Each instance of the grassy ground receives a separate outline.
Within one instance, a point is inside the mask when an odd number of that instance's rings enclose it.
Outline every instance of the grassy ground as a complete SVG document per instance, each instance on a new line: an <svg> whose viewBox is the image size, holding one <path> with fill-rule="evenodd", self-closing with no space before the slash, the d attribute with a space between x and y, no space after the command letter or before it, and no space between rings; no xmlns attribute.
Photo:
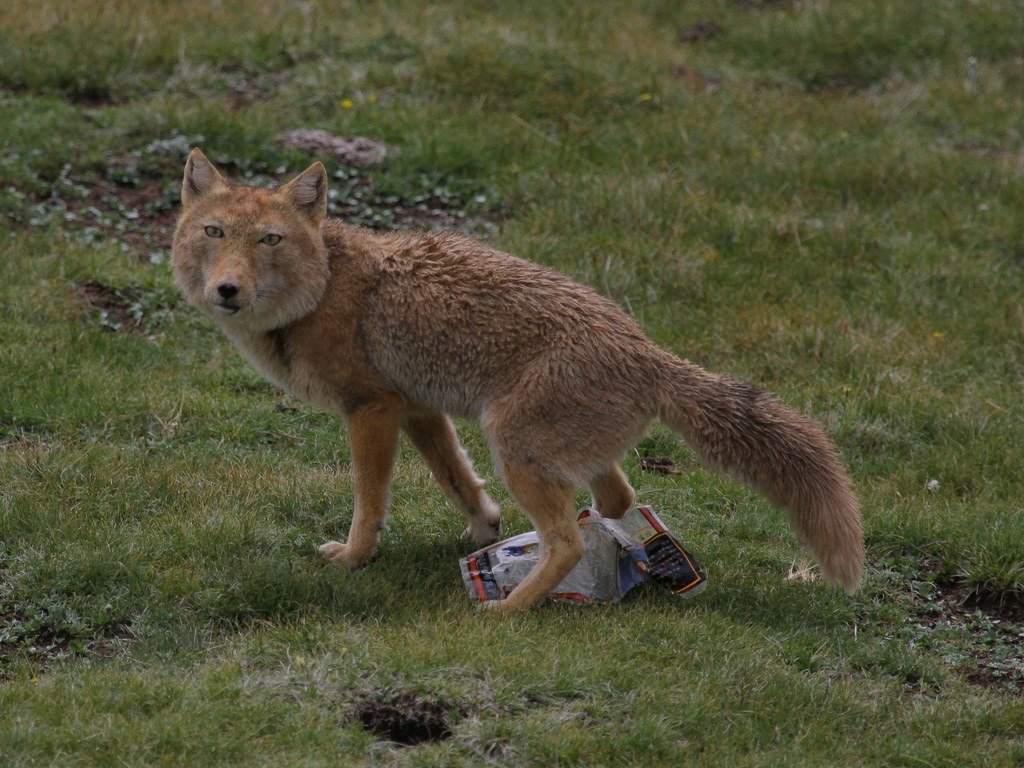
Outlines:
<svg viewBox="0 0 1024 768"><path fill-rule="evenodd" d="M0 763L13 766L200 765L1024 765L1024 473L1021 469L1024 366L1024 12L1016 1L805 2L360 4L335 2L77 3L8 0L0 12L0 652ZM591 283L629 309L658 342L710 368L750 378L818 417L839 442L863 502L870 567L862 592L850 599L812 579L787 578L807 561L779 512L741 487L701 471L686 448L659 427L625 462L644 502L652 503L708 568L710 588L689 603L649 588L608 609L550 606L510 619L475 614L458 578L460 522L407 444L396 472L393 515L375 564L351 574L321 564L314 545L345 532L352 508L350 465L341 425L265 385L209 326L176 300L166 255L184 153L199 144L237 179L272 183L307 166L312 155L274 143L278 133L302 127L375 137L400 150L382 166L360 170L332 164L335 212L371 226L455 226ZM369 727L393 708L423 724L421 744L403 748ZM640 472L640 456L671 457L682 474L670 477ZM494 479L479 432L461 428L481 472ZM528 526L495 481L508 533Z"/></svg>

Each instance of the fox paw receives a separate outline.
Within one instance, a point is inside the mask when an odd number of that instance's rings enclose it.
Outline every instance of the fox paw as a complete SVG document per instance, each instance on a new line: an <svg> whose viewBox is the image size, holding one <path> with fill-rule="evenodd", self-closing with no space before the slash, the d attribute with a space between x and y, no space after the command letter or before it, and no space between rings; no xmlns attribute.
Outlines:
<svg viewBox="0 0 1024 768"><path fill-rule="evenodd" d="M465 530L463 535L468 538L478 547L485 547L499 540L501 532L501 521L500 510L495 504L485 497L485 503L473 514L467 516L469 525Z"/></svg>
<svg viewBox="0 0 1024 768"><path fill-rule="evenodd" d="M502 600L486 600L478 604L477 607L481 612L498 613L503 612L507 612L508 609L504 606Z"/></svg>
<svg viewBox="0 0 1024 768"><path fill-rule="evenodd" d="M500 520L492 522L484 522L480 524L468 526L463 532L462 537L471 540L476 547L480 548L485 547L499 540L501 531Z"/></svg>
<svg viewBox="0 0 1024 768"><path fill-rule="evenodd" d="M477 605L478 610L489 613L495 613L506 614L520 612L528 609L531 604L515 600L508 597L500 600L487 600L482 602Z"/></svg>
<svg viewBox="0 0 1024 768"><path fill-rule="evenodd" d="M361 556L353 551L347 544L335 541L330 541L323 544L318 548L321 554L325 556L333 565L345 567L349 569L353 569L361 565L369 558L365 556Z"/></svg>

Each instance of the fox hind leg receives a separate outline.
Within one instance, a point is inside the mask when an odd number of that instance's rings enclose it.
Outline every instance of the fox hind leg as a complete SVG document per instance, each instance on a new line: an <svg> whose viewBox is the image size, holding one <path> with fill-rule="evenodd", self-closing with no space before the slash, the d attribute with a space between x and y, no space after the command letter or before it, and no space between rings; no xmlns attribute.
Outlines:
<svg viewBox="0 0 1024 768"><path fill-rule="evenodd" d="M485 546L498 540L500 532L500 510L483 489L483 483L475 473L466 453L460 444L452 422L441 413L409 415L401 424L412 443L422 455L433 475L450 500L468 521L467 535L478 546Z"/></svg>
<svg viewBox="0 0 1024 768"><path fill-rule="evenodd" d="M608 469L592 478L588 485L595 505L598 511L602 516L615 519L621 518L632 506L635 500L635 493L626 476L618 464L612 464Z"/></svg>
<svg viewBox="0 0 1024 768"><path fill-rule="evenodd" d="M526 609L544 600L580 561L584 548L583 539L574 514L574 489L571 483L539 474L535 466L518 467L505 465L503 469L506 482L514 497L530 518L538 532L540 544L540 559L524 579L504 600L484 602L483 607L489 610L508 611Z"/></svg>

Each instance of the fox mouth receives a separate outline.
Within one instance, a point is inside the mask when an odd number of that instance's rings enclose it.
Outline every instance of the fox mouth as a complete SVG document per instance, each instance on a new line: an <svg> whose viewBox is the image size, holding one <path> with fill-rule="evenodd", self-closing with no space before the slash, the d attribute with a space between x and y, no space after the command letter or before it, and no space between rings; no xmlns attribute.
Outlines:
<svg viewBox="0 0 1024 768"><path fill-rule="evenodd" d="M213 304L214 311L230 315L235 314L242 308L235 304L227 302L218 302Z"/></svg>

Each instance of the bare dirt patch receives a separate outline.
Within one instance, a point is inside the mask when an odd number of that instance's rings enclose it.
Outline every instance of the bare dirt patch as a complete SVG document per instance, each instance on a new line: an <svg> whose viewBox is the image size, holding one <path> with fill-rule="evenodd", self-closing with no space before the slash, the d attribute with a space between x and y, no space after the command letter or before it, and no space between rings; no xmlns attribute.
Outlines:
<svg viewBox="0 0 1024 768"><path fill-rule="evenodd" d="M169 174L141 170L131 157L112 158L103 175L93 172L77 173L69 164L55 177L34 179L31 184L9 185L6 215L12 223L33 228L56 224L70 236L89 243L120 242L122 250L134 254L141 263L158 263L164 260L170 248L178 204L177 180Z"/></svg>
<svg viewBox="0 0 1024 768"><path fill-rule="evenodd" d="M140 286L114 287L95 280L78 283L74 290L76 296L94 321L107 330L145 332L153 327L175 306L176 300L163 289L146 289Z"/></svg>
<svg viewBox="0 0 1024 768"><path fill-rule="evenodd" d="M440 742L452 736L452 717L461 715L459 708L448 706L439 701L420 698L410 693L395 693L386 692L365 695L353 706L353 716L365 729L401 746L412 746L427 742Z"/></svg>
<svg viewBox="0 0 1024 768"><path fill-rule="evenodd" d="M804 77L804 86L809 93L822 94L852 95L866 90L879 81L879 77L868 74L832 72L816 72Z"/></svg>
<svg viewBox="0 0 1024 768"><path fill-rule="evenodd" d="M722 80L716 75L709 74L696 71L684 65L677 65L675 72L676 76L682 80L690 90L696 93L711 93L721 86Z"/></svg>
<svg viewBox="0 0 1024 768"><path fill-rule="evenodd" d="M969 641L965 644L967 658L959 665L964 671L964 677L974 684L1011 690L1018 695L1024 695L1024 604L1003 599L997 601L966 586L954 583L936 585L934 596L929 597L921 617L925 625L936 631L956 627L968 634Z"/></svg>
<svg viewBox="0 0 1024 768"><path fill-rule="evenodd" d="M14 444L31 442L38 443L45 443L53 437L53 433L43 422L0 414L0 448L9 444ZM0 575L3 571L2 555L0 555Z"/></svg>
<svg viewBox="0 0 1024 768"><path fill-rule="evenodd" d="M0 601L0 680L9 675L8 670L17 659L27 660L34 665L45 666L68 657L92 655L105 658L113 656L135 640L131 619L112 615L85 617L68 607L58 604L46 605L34 604L18 605L8 598Z"/></svg>
<svg viewBox="0 0 1024 768"><path fill-rule="evenodd" d="M711 37L721 34L723 30L721 26L712 22L702 21L692 25L681 29L678 35L679 41L683 43L694 43L704 41Z"/></svg>
<svg viewBox="0 0 1024 768"><path fill-rule="evenodd" d="M274 71L254 71L240 62L225 62L216 66L182 61L166 81L166 88L170 92L195 99L219 99L233 111L242 111L256 104L265 103L274 98L295 81L295 73L289 69Z"/></svg>
<svg viewBox="0 0 1024 768"><path fill-rule="evenodd" d="M334 172L329 194L329 213L351 223L378 230L403 230L414 229L455 231L478 237L485 237L494 233L507 212L492 192L443 179L421 175L394 191L378 189L372 177L360 173L357 169L343 167Z"/></svg>
<svg viewBox="0 0 1024 768"><path fill-rule="evenodd" d="M681 472L675 462L671 457L657 456L644 456L640 458L640 467L642 471L661 474L674 475L680 474Z"/></svg>
<svg viewBox="0 0 1024 768"><path fill-rule="evenodd" d="M944 660L971 683L1008 691L1016 695L1024 695L1024 607L1019 602L1005 599L994 600L957 581L931 577L926 574L924 578L913 578L909 580L910 595L915 613L896 634L913 646L926 647L938 652Z"/></svg>
<svg viewBox="0 0 1024 768"><path fill-rule="evenodd" d="M57 227L69 237L88 243L104 244L115 243L142 264L158 264L168 261L180 202L180 172L189 149L203 142L201 137L176 136L151 142L147 147L106 159L103 166L77 169L69 163L55 173L35 173L23 158L13 158L16 170L6 183L0 176L0 203L9 222L28 228ZM349 223L378 230L449 230L484 238L494 234L509 210L494 191L472 181L425 173L395 180L359 165L311 152L308 162L324 158L331 170L328 213ZM272 166L265 161L213 157L218 166L238 185L275 187L299 171L284 164ZM370 139L351 145L351 151L390 156L398 151ZM117 308L99 307L115 317L122 313Z"/></svg>
<svg viewBox="0 0 1024 768"><path fill-rule="evenodd" d="M743 9L756 10L781 9L786 8L792 5L792 0L728 0L729 4L735 7Z"/></svg>
<svg viewBox="0 0 1024 768"><path fill-rule="evenodd" d="M118 186L101 180L87 186L87 200L69 206L70 222L94 228L107 237L121 240L142 262L159 262L170 249L176 215L177 184L170 189L165 181L146 179L133 186Z"/></svg>

